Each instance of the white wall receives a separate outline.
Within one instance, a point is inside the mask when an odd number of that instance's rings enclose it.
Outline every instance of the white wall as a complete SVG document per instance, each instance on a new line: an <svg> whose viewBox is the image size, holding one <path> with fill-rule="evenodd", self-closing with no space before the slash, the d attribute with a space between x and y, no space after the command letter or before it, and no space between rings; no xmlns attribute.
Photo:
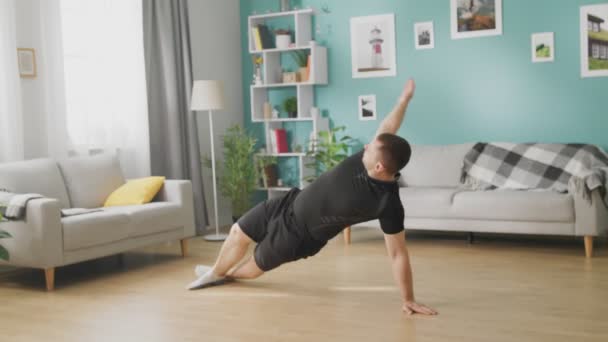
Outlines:
<svg viewBox="0 0 608 342"><path fill-rule="evenodd" d="M26 159L37 158L47 156L47 142L44 106L43 79L45 72L40 62L41 54L45 52L41 49L41 44L40 7L39 0L17 0L16 7L17 45L24 48L34 48L36 53L37 67L37 77L33 79L21 78L22 102L22 106L24 129L24 153Z"/></svg>
<svg viewBox="0 0 608 342"><path fill-rule="evenodd" d="M195 80L210 79L215 79L224 81L227 108L220 112L214 113L214 129L216 156L219 160L223 159L221 136L230 125L244 123L242 84L242 77L240 31L240 9L238 0L190 0L189 3L192 50L193 72ZM199 138L201 146L201 154L210 156L208 114L202 111L199 115ZM212 181L211 170L204 168L203 173L205 190L211 227L214 227ZM220 226L232 224L230 202L221 196L218 188Z"/></svg>

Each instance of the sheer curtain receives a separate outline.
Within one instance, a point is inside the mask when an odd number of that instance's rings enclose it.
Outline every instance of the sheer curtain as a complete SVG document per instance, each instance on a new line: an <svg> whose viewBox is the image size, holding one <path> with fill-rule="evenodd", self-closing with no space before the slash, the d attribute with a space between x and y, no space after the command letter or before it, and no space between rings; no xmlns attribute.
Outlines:
<svg viewBox="0 0 608 342"><path fill-rule="evenodd" d="M61 0L60 4L64 66L66 119L67 132L71 148L79 154L88 154L91 150L118 151L125 176L129 178L150 175L150 162L147 100L143 41L142 0L96 0L92 1L72 0Z"/></svg>
<svg viewBox="0 0 608 342"><path fill-rule="evenodd" d="M14 0L2 0L0 3L0 162L20 160L24 159L24 147L23 126L21 108L20 78L19 77L17 57L15 14L15 4Z"/></svg>

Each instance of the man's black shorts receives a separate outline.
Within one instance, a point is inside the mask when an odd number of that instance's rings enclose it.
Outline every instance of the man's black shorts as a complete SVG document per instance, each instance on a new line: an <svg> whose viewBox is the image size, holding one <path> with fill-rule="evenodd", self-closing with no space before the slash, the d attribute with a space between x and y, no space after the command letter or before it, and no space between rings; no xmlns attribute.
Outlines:
<svg viewBox="0 0 608 342"><path fill-rule="evenodd" d="M314 240L305 228L297 227L293 212L293 202L301 189L293 188L283 196L270 199L258 204L239 219L238 223L243 232L258 244L254 252L254 258L258 267L264 271L272 270L282 264L311 256L317 253L328 242Z"/></svg>

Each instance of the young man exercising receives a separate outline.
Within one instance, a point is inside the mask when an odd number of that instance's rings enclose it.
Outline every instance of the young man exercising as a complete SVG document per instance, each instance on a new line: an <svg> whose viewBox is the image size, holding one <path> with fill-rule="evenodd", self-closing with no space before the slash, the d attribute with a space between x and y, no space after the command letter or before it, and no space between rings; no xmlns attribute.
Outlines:
<svg viewBox="0 0 608 342"><path fill-rule="evenodd" d="M270 199L257 205L244 215L233 225L213 267L197 266L195 272L199 278L187 287L191 289L217 284L234 279L253 279L285 263L315 255L332 238L341 232L345 227L374 219L379 219L392 265L393 274L401 293L403 301L402 310L409 314L416 313L431 315L438 314L435 310L416 302L414 298L412 273L404 233L404 210L400 200L397 181L400 175L399 171L408 163L411 153L410 144L404 139L395 135L402 123L408 105L414 94L415 84L413 80L409 80L391 113L383 120L373 140L361 151L349 157L302 190L294 188L281 197ZM240 263L252 242L257 243L253 256Z"/></svg>

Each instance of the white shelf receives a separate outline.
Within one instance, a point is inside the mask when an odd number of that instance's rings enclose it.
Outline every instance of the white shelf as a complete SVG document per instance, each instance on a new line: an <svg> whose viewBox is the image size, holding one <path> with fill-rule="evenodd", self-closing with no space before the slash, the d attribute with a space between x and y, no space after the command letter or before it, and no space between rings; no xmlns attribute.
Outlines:
<svg viewBox="0 0 608 342"><path fill-rule="evenodd" d="M302 46L298 47L298 46L281 49L275 48L271 49L255 50L250 50L251 55L252 54L271 53L289 52L291 51L304 50L308 50L312 48L309 44L308 46Z"/></svg>
<svg viewBox="0 0 608 342"><path fill-rule="evenodd" d="M296 10L281 12L277 12L262 14L258 14L250 16L248 17L253 20L266 19L276 18L281 17L297 15L310 15L314 14L314 10L312 9L298 9L300 10Z"/></svg>
<svg viewBox="0 0 608 342"><path fill-rule="evenodd" d="M315 83L307 82L297 82L293 83L275 83L271 84L255 85L250 86L255 89L276 88L287 87L306 86L310 86L315 85Z"/></svg>
<svg viewBox="0 0 608 342"><path fill-rule="evenodd" d="M306 156L306 153L302 152L290 152L286 153L260 153L256 155L262 156L266 156L285 157L302 157Z"/></svg>
<svg viewBox="0 0 608 342"><path fill-rule="evenodd" d="M251 121L253 122L296 122L313 121L313 120L312 116L307 118L284 118L264 119L257 119Z"/></svg>

